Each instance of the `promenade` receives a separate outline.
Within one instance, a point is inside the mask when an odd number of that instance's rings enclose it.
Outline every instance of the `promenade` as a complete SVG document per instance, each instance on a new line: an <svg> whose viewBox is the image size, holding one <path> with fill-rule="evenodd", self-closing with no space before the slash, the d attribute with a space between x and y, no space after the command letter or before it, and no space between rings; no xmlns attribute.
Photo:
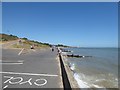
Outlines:
<svg viewBox="0 0 120 90"><path fill-rule="evenodd" d="M57 51L52 52L51 49L32 50L32 49L27 51L26 53L25 49L19 56L19 52L22 50L16 49L2 49L2 62L1 60L0 64L2 64L2 72L1 70L0 74L2 74L2 87L3 89L8 88L63 88L62 78L60 70L60 63L58 58L57 57Z"/></svg>

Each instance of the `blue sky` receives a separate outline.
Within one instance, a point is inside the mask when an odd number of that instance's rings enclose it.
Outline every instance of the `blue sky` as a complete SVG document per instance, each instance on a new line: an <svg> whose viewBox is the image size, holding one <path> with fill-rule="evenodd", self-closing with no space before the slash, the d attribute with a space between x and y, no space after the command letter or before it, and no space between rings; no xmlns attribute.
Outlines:
<svg viewBox="0 0 120 90"><path fill-rule="evenodd" d="M25 3L3 3L2 6L2 25L3 33L12 34L16 35L20 37L26 37L30 39L48 43L55 44L63 44L75 46L88 47L116 47L118 44L118 8L117 3L114 2L110 3L111 2L106 3L90 2L92 3L84 2L86 3L81 2L77 3L71 3L67 2L61 3L41 3L43 2L35 3L29 3L31 2Z"/></svg>

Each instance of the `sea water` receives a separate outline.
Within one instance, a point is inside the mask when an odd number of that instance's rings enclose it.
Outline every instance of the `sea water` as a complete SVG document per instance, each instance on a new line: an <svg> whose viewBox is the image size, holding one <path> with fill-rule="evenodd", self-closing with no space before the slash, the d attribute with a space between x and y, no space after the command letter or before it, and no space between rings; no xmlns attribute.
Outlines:
<svg viewBox="0 0 120 90"><path fill-rule="evenodd" d="M74 54L86 56L92 56L90 57L79 58L71 57L65 58L68 60L69 64L70 67L73 72L74 70L74 77L81 89L82 88L118 88L118 49L116 48L68 48L66 49L70 50L74 52L70 52L66 54Z"/></svg>

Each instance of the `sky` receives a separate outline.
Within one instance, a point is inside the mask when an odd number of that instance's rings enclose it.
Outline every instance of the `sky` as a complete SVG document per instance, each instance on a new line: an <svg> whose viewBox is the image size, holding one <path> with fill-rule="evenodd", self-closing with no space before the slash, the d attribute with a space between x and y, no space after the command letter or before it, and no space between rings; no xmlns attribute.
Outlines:
<svg viewBox="0 0 120 90"><path fill-rule="evenodd" d="M89 47L117 47L118 45L118 6L117 2L101 2L103 3L97 2L75 2L77 3L71 2L55 2L30 2L19 2L14 3L16 2L8 3L10 2L2 3L2 33L11 34L15 35L19 37L25 37L29 39L47 43L54 44L63 44L72 46Z"/></svg>

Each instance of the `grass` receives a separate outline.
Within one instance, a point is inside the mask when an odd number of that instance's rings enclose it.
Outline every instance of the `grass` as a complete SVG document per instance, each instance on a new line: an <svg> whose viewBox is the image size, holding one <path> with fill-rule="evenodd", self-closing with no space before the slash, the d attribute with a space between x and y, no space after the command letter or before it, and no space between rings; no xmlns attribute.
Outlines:
<svg viewBox="0 0 120 90"><path fill-rule="evenodd" d="M17 40L19 38L17 36L13 35L1 34L0 35L0 44L3 44L9 41Z"/></svg>
<svg viewBox="0 0 120 90"><path fill-rule="evenodd" d="M48 48L50 47L47 45L39 44L32 41L26 40L22 40L22 43L20 44L18 43L11 46L13 48L21 48L30 49L30 46L33 45L35 46L35 49Z"/></svg>
<svg viewBox="0 0 120 90"><path fill-rule="evenodd" d="M23 48L30 49L30 46L33 45L34 45L36 49L42 48L46 48L50 47L50 44L46 43L42 43L37 41L26 39L28 38L21 38L22 42L20 44L18 41L18 43L11 46L9 47L14 48ZM4 34L0 34L0 44L1 44L11 41L20 39L16 36L14 35L12 35Z"/></svg>
<svg viewBox="0 0 120 90"><path fill-rule="evenodd" d="M19 38L17 36L13 35L1 34L0 35L0 41L4 41L2 42L7 41L17 40Z"/></svg>

